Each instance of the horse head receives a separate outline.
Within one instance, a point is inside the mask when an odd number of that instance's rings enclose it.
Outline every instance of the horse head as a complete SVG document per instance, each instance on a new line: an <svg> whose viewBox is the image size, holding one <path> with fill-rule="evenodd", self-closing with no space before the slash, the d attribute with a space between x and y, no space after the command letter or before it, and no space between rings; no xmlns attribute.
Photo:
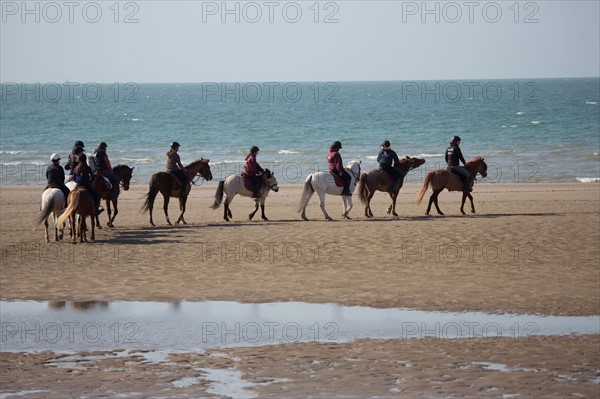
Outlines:
<svg viewBox="0 0 600 399"><path fill-rule="evenodd" d="M113 171L119 178L122 186L125 191L127 191L128 190L130 185L130 181L132 177L133 171L135 167L128 167L128 165L117 165L113 170Z"/></svg>
<svg viewBox="0 0 600 399"><path fill-rule="evenodd" d="M358 182L361 171L361 162L363 161L357 160L352 160L347 164L346 169L348 169L351 173L355 178Z"/></svg>
<svg viewBox="0 0 600 399"><path fill-rule="evenodd" d="M471 172L474 174L480 174L483 178L487 177L487 165L485 162L483 157L479 156L467 162L467 167L471 166Z"/></svg>
<svg viewBox="0 0 600 399"><path fill-rule="evenodd" d="M266 169L261 175L262 179L264 183L267 188L274 191L274 192L278 192L279 188L278 187L278 183L273 173L268 169Z"/></svg>
<svg viewBox="0 0 600 399"><path fill-rule="evenodd" d="M198 175L202 177L209 182L213 178L209 164L209 159L200 158L202 159L197 160L185 166L187 173L194 177Z"/></svg>

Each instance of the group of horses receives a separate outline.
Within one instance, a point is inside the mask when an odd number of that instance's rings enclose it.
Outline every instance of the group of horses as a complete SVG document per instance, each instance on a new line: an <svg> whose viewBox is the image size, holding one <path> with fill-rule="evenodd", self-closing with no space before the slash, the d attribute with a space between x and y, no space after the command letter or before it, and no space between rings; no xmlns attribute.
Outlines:
<svg viewBox="0 0 600 399"><path fill-rule="evenodd" d="M91 216L91 239L95 240L95 227L101 228L92 196L84 187L76 187L74 182L66 183L71 191L69 195L68 208L64 208L64 195L59 188L49 188L43 192L41 210L36 218L36 224L45 223L45 240L49 243L48 228L48 217L53 216L56 242L63 238L63 231L66 220L70 220L72 242L76 243L78 236L81 242L87 242L86 216ZM373 169L361 174L361 161L351 161L345 168L351 177L350 192L357 191L359 198L365 207L365 217L373 218L370 202L376 191L388 192L392 201L386 213L396 216L396 201L404 180L408 172L419 167L425 163L425 159L407 156L401 159L396 168L399 175L396 185L391 186L392 180L390 175L379 169ZM248 216L251 221L260 207L262 220L268 220L265 214L265 203L270 191L278 192L279 188L274 174L267 169L260 175L262 184L257 197L254 197L252 187L245 182L246 178L238 174L230 175L219 182L213 203L210 207L215 210L224 204L224 220L229 221L232 217L230 205L236 194L253 198L256 207ZM341 196L344 186L327 171L311 173L305 180L298 210L303 220L307 220L306 211L309 202L315 191L319 197L320 207L326 220L332 220L325 208L325 198L326 194L342 197L344 205L343 218L348 219L352 205L352 196ZM169 198L179 198L180 214L175 223L187 224L184 218L188 191L181 189L181 183L174 175L164 172L159 172L152 175L141 212L149 212L151 226L155 226L152 214L155 200L159 192L163 197L163 208L167 223L171 225L168 213ZM416 203L420 204L429 187L433 190L426 212L428 216L433 203L439 215L444 215L438 205L438 195L445 189L452 191L463 191L463 183L458 175L448 170L440 169L428 172ZM113 223L118 211L118 196L112 196L106 181L97 172L93 187L101 198L106 200L109 227L114 227ZM209 181L213 179L208 160L202 158L184 166L190 184L194 185L199 178ZM465 166L472 176L469 186L472 189L476 175L487 176L487 165L481 156L467 162ZM112 170L119 178L119 186L128 191L134 167L119 165ZM464 190L460 210L464 214L464 203L468 197L471 204L471 212L476 213L471 193ZM111 213L111 202L114 208L114 214Z"/></svg>

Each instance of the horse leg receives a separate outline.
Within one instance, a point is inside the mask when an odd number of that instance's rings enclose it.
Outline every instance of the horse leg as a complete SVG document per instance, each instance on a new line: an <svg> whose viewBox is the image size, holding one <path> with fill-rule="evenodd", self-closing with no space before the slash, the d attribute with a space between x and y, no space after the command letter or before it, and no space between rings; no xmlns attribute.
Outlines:
<svg viewBox="0 0 600 399"><path fill-rule="evenodd" d="M267 221L269 221L265 214L265 200L267 200L263 197L262 196L260 203L262 220Z"/></svg>
<svg viewBox="0 0 600 399"><path fill-rule="evenodd" d="M372 212L372 210L370 206L370 202L373 197L375 193L375 190L369 190L369 194L367 198L367 204L365 208L365 215L367 218L371 218L374 216Z"/></svg>
<svg viewBox="0 0 600 399"><path fill-rule="evenodd" d="M60 232L58 235L58 240L63 240L64 234L64 224L63 226L60 230ZM56 225L57 218L56 214L53 214L53 219L56 233L59 230Z"/></svg>
<svg viewBox="0 0 600 399"><path fill-rule="evenodd" d="M398 217L398 215L395 210L397 197L398 193L389 193L390 197L391 197L392 203L389 205L387 213L388 215L391 214L396 217Z"/></svg>
<svg viewBox="0 0 600 399"><path fill-rule="evenodd" d="M350 196L343 196L344 208L345 210L343 214L343 218L346 219L351 219L349 216L350 210L351 210L353 206L352 197Z"/></svg>
<svg viewBox="0 0 600 399"><path fill-rule="evenodd" d="M163 208L167 222L170 225L172 225L169 218L168 213L169 196L168 194L166 195L163 194L164 202Z"/></svg>
<svg viewBox="0 0 600 399"><path fill-rule="evenodd" d="M47 243L51 242L49 241L48 228L49 224L48 223L48 219L46 219L44 220L45 230L45 239L46 243ZM55 240L58 241L58 239Z"/></svg>
<svg viewBox="0 0 600 399"><path fill-rule="evenodd" d="M444 214L440 209L438 203L438 198L439 194L444 190L442 189L435 191L433 195L433 200L438 214L440 215L444 215Z"/></svg>
<svg viewBox="0 0 600 399"><path fill-rule="evenodd" d="M467 193L467 197L469 198L471 205L471 213L476 213L474 206L473 199L472 195L469 193Z"/></svg>
<svg viewBox="0 0 600 399"><path fill-rule="evenodd" d="M465 215L464 208L465 201L467 197L467 193L463 193L461 201L461 206L460 210L463 215Z"/></svg>
<svg viewBox="0 0 600 399"><path fill-rule="evenodd" d="M114 213L111 219L110 216L110 207L108 207L109 211L109 222L108 226L112 228L114 228L114 226L113 222L115 219L118 213L118 209L117 205L118 201L117 199L113 199L112 201L114 209Z"/></svg>
<svg viewBox="0 0 600 399"><path fill-rule="evenodd" d="M180 196L179 200L181 213L179 217L176 222L176 224L179 224L181 221L183 224L187 224L185 220L184 219L184 213L185 213L187 197L181 198Z"/></svg>
<svg viewBox="0 0 600 399"><path fill-rule="evenodd" d="M77 242L77 238L78 222L76 218L76 214L74 213L68 218L70 219L71 229L71 234L72 244L76 244Z"/></svg>
<svg viewBox="0 0 600 399"><path fill-rule="evenodd" d="M228 222L230 221L231 213L229 209L229 205L231 201L230 201L229 197L226 196L225 200L224 201L224 220Z"/></svg>
<svg viewBox="0 0 600 399"><path fill-rule="evenodd" d="M259 199L257 198L258 199L254 199L255 203L255 208L253 212L249 214L248 218L249 218L250 222L256 213L259 207ZM264 214L263 215L264 217Z"/></svg>
<svg viewBox="0 0 600 399"><path fill-rule="evenodd" d="M325 208L325 196L326 196L325 192L323 192L319 191L318 194L319 195L320 207L323 213L326 220L331 221L333 220L328 214Z"/></svg>
<svg viewBox="0 0 600 399"><path fill-rule="evenodd" d="M80 216L79 221L80 240L80 243L83 243L85 240L86 231L85 230L87 227L85 223L85 218L82 216Z"/></svg>
<svg viewBox="0 0 600 399"><path fill-rule="evenodd" d="M311 198L314 193L314 191L310 191L307 195L304 203L302 206L301 218L305 221L308 221L308 219L306 216L306 209Z"/></svg>
<svg viewBox="0 0 600 399"><path fill-rule="evenodd" d="M93 223L92 222L91 233L90 239L94 241L95 241L95 227ZM99 225L98 226L99 228Z"/></svg>

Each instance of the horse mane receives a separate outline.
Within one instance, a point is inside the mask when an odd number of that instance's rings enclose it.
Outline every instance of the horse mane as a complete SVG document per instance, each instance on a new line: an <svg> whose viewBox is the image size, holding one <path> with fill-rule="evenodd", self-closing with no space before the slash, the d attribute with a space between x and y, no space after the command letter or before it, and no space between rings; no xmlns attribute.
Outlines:
<svg viewBox="0 0 600 399"><path fill-rule="evenodd" d="M480 156L478 156L473 159L467 162L468 166L470 164L473 164L484 161L484 158Z"/></svg>
<svg viewBox="0 0 600 399"><path fill-rule="evenodd" d="M198 160L196 160L190 163L189 164L184 166L187 169L197 165L199 163L204 162L208 162L208 159L201 158Z"/></svg>

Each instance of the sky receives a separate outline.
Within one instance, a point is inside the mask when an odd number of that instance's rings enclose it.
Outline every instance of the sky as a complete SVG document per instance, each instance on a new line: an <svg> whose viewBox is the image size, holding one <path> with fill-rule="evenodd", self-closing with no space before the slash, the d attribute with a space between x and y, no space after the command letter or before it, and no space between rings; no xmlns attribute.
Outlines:
<svg viewBox="0 0 600 399"><path fill-rule="evenodd" d="M14 1L0 1L0 81L5 82L134 82L139 83L325 81L339 81L550 78L555 77L591 77L600 75L600 1L592 1L354 1L168 1Z"/></svg>

